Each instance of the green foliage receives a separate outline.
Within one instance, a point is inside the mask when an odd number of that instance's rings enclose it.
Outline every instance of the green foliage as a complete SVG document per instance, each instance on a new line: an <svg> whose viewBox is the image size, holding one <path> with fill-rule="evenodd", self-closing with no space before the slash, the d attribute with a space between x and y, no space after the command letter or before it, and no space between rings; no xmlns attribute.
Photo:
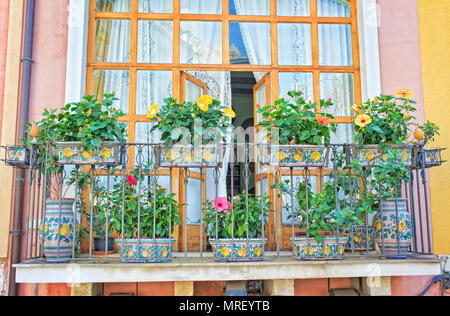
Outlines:
<svg viewBox="0 0 450 316"><path fill-rule="evenodd" d="M35 143L44 145L48 143L63 142L82 142L86 151L100 146L102 142L109 141L115 141L122 142L125 140L126 130L124 123L119 123L118 119L124 115L122 111L115 108L112 103L118 99L112 94L105 94L101 104L93 95L83 96L83 101L74 103L70 103L58 110L57 109L51 110L45 109L43 113L41 121L30 124L28 122L28 127L35 125L39 127L41 133L35 138L30 138L27 140L23 140L25 144Z"/></svg>
<svg viewBox="0 0 450 316"><path fill-rule="evenodd" d="M288 144L294 141L295 144L330 145L331 134L336 132L337 125L329 121L335 119L333 115L320 112L316 114L317 103L309 103L302 97L302 92L291 91L287 94L295 100L292 104L289 100L281 99L276 100L274 105L267 105L257 110L262 116L263 121L258 125L265 127L269 137L273 137L275 128L279 134L279 144ZM334 104L330 101L321 100L321 110L323 111Z"/></svg>
<svg viewBox="0 0 450 316"><path fill-rule="evenodd" d="M432 122L428 121L421 126L418 127L424 132L424 138L423 142L425 145L429 143L430 142L434 141L434 137L437 135L440 135L439 131L440 129L438 125Z"/></svg>
<svg viewBox="0 0 450 316"><path fill-rule="evenodd" d="M227 205L226 209L222 211L216 211L215 201L207 201L204 205L204 222L208 224L205 230L207 235L214 239L216 235L216 215L217 213L218 238L246 238L248 229L248 238L258 238L262 237L262 225L268 223L268 215L271 204L268 200L268 195L261 197L248 194L248 203L246 197L245 191L231 199L221 198L225 202L226 200ZM263 211L261 208L261 201L263 204ZM248 212L247 209L247 202L248 204Z"/></svg>
<svg viewBox="0 0 450 316"><path fill-rule="evenodd" d="M164 105L160 108L156 117L159 121L150 131L161 131L161 140L166 147L170 148L174 143L189 144L205 144L211 141L218 143L222 143L228 128L231 127L230 118L224 114L225 107L221 105L220 101L211 98L211 103L206 111L202 110L196 102L189 102L177 103L177 100L173 98L167 98ZM191 136L183 135L183 128L188 130ZM181 133L176 131L175 128L181 128ZM200 128L195 128L196 124Z"/></svg>
<svg viewBox="0 0 450 316"><path fill-rule="evenodd" d="M382 200L397 198L396 194L400 193L402 183L410 181L409 172L409 167L404 164L403 159L402 152L390 149L388 149L385 154L386 159L382 165L372 168L372 176L373 176L369 182L369 185L378 197Z"/></svg>
<svg viewBox="0 0 450 316"><path fill-rule="evenodd" d="M140 174L141 186L139 189L139 170L135 170L128 175L125 180L125 187L122 182L114 184L108 196L106 188L99 188L97 192L98 197L99 221L100 226L104 226L106 222L106 217L108 214L109 226L109 233L121 236L122 232L122 216L124 223L123 228L124 238L134 238L138 236L138 228L142 238L153 238L154 234L158 238L170 238L170 226L173 233L174 225L179 225L181 221L179 210L179 206L175 199L175 194L169 194L166 188L159 185L141 185L145 178L144 174L148 174L149 170L143 169ZM122 180L122 175L117 178Z"/></svg>
<svg viewBox="0 0 450 316"><path fill-rule="evenodd" d="M358 115L355 121L354 129L356 133L355 139L357 143L361 145L390 143L395 144L402 144L408 139L408 130L411 125L414 117L408 113L416 111L416 109L411 105L416 103L415 101L403 98L399 98L389 95L381 95L373 100L369 100L358 107L358 111L354 110ZM363 116L368 116L372 122L366 125L358 120Z"/></svg>

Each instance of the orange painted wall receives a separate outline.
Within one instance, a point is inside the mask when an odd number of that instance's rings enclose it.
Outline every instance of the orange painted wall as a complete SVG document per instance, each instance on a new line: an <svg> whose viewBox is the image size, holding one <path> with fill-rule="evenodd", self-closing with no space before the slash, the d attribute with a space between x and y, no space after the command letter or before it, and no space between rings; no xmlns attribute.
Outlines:
<svg viewBox="0 0 450 316"><path fill-rule="evenodd" d="M294 281L294 296L329 296L328 287L328 279L298 279ZM330 289L339 289L350 288L350 279L346 278L340 279L330 279Z"/></svg>
<svg viewBox="0 0 450 316"><path fill-rule="evenodd" d="M392 277L391 282L392 296L417 296L423 292L430 283L433 277L427 276L423 276L421 277ZM441 296L441 287L439 283L433 286L427 293L426 296ZM450 296L448 293L447 296Z"/></svg>
<svg viewBox="0 0 450 316"><path fill-rule="evenodd" d="M174 282L153 282L149 283L105 283L103 288L103 292L104 296L109 296L113 294L131 294L134 296L173 296L175 292Z"/></svg>
<svg viewBox="0 0 450 316"><path fill-rule="evenodd" d="M71 296L71 288L66 284L55 284L49 283L47 284L21 284L19 291L19 296Z"/></svg>
<svg viewBox="0 0 450 316"><path fill-rule="evenodd" d="M9 0L0 1L0 141L1 139L2 116L3 110L4 84L6 61L7 44L8 32L9 10Z"/></svg>
<svg viewBox="0 0 450 316"><path fill-rule="evenodd" d="M194 296L222 296L224 295L224 291L225 283L224 281L206 281L202 282L194 282Z"/></svg>

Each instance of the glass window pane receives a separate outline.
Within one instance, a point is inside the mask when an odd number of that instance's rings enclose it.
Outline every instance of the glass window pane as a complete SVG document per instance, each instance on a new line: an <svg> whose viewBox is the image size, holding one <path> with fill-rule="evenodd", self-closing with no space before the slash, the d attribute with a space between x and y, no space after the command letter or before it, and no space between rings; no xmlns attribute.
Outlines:
<svg viewBox="0 0 450 316"><path fill-rule="evenodd" d="M162 106L164 103L164 99L172 96L172 71L153 71L141 70L137 72L137 80L136 103L136 115L147 115L149 107L154 104L158 104L158 106Z"/></svg>
<svg viewBox="0 0 450 316"><path fill-rule="evenodd" d="M270 30L270 23L233 22L231 22L230 25L230 63L235 64L269 65L271 64Z"/></svg>
<svg viewBox="0 0 450 316"><path fill-rule="evenodd" d="M352 56L352 47L351 26L348 24L319 24L318 32L319 34L319 61L321 66L349 66L353 65Z"/></svg>
<svg viewBox="0 0 450 316"><path fill-rule="evenodd" d="M120 109L126 114L128 114L129 108L129 70L106 70L96 69L93 73L93 93L97 98L99 100L103 100L103 95L108 93L114 93L116 98L120 99L114 102L114 106L119 109Z"/></svg>
<svg viewBox="0 0 450 316"><path fill-rule="evenodd" d="M130 12L131 10L131 0L96 0L96 11L99 12Z"/></svg>
<svg viewBox="0 0 450 316"><path fill-rule="evenodd" d="M282 192L282 224L291 224L294 219L294 224L298 224L298 220L297 222L295 217L293 220L289 215L292 213L291 201L291 197L290 193ZM317 194L317 182L318 180L316 176L312 176L308 178L308 183L312 192ZM295 194L298 190L298 188L300 183L304 185L306 184L304 177L300 176L293 176L294 188ZM297 198L294 198L294 210L297 210L299 208L299 204ZM286 176L282 176L280 181L284 182L288 180L290 181L290 177Z"/></svg>
<svg viewBox="0 0 450 316"><path fill-rule="evenodd" d="M203 94L203 88L190 81L187 80L186 83L186 94L185 101L190 102L188 101L196 102Z"/></svg>
<svg viewBox="0 0 450 316"><path fill-rule="evenodd" d="M313 73L306 73L284 72L279 72L279 94L280 98L290 99L291 98L287 95L289 91L295 90L296 91L301 91L303 94L303 98L308 101L313 101L314 99L313 77Z"/></svg>
<svg viewBox="0 0 450 316"><path fill-rule="evenodd" d="M229 13L232 15L261 15L266 16L270 15L270 0L230 0L229 3L230 9Z"/></svg>
<svg viewBox="0 0 450 316"><path fill-rule="evenodd" d="M151 128L157 123L151 122L137 122L135 132L135 143L140 144L155 144L160 143L161 133L157 130L151 133ZM148 164L152 165L154 162L154 146L135 146L135 165L137 166L140 164L144 165Z"/></svg>
<svg viewBox="0 0 450 316"><path fill-rule="evenodd" d="M312 55L311 32L311 24L289 23L278 23L278 45L279 65L312 65Z"/></svg>
<svg viewBox="0 0 450 316"><path fill-rule="evenodd" d="M295 1L289 0L277 0L277 15L280 16L310 16L310 0L299 0Z"/></svg>
<svg viewBox="0 0 450 316"><path fill-rule="evenodd" d="M266 94L266 85L264 82L256 91L256 100L257 108L262 108L266 106L267 105ZM258 123L262 121L262 115L261 113L257 113L257 121Z"/></svg>
<svg viewBox="0 0 450 316"><path fill-rule="evenodd" d="M321 91L321 98L326 100L331 98L334 105L333 107L329 108L326 112L330 113L336 116L351 116L351 106L355 103L354 84L353 73L321 73L320 81Z"/></svg>
<svg viewBox="0 0 450 316"><path fill-rule="evenodd" d="M332 144L350 144L354 142L355 131L354 130L354 125L352 124L338 124L338 126L337 130L335 134L332 134L331 141Z"/></svg>
<svg viewBox="0 0 450 316"><path fill-rule="evenodd" d="M180 63L197 64L222 64L222 22L214 22L206 21L208 22L194 21L182 21L180 24Z"/></svg>
<svg viewBox="0 0 450 316"><path fill-rule="evenodd" d="M318 16L321 17L350 17L350 2L346 0L317 0L317 6Z"/></svg>
<svg viewBox="0 0 450 316"><path fill-rule="evenodd" d="M138 63L172 63L173 59L173 21L138 20Z"/></svg>
<svg viewBox="0 0 450 316"><path fill-rule="evenodd" d="M144 13L173 13L173 0L139 0L139 9L138 7L139 12Z"/></svg>
<svg viewBox="0 0 450 316"><path fill-rule="evenodd" d="M121 63L125 63L130 61L130 21L126 20L96 19L95 42L94 62Z"/></svg>
<svg viewBox="0 0 450 316"><path fill-rule="evenodd" d="M222 0L181 0L180 5L180 9L182 14L222 14Z"/></svg>

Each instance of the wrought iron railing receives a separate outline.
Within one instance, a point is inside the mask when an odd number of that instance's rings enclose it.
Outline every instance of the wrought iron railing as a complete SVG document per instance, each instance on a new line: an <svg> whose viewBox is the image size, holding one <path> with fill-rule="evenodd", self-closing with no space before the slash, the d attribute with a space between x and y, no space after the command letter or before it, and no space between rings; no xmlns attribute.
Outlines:
<svg viewBox="0 0 450 316"><path fill-rule="evenodd" d="M104 259L118 260L119 248L126 248L125 244L131 236L137 238L137 250L146 242L155 242L163 231L169 245L166 253L158 248L167 258L181 259L200 258L235 259L260 260L274 257L311 259L307 253L312 241L297 249L292 241L308 236L309 192L301 198L301 189L312 187L312 194L323 191L325 183L334 185L336 208L352 208L357 195L353 189L365 187L362 181L354 181L351 161L356 157L352 145L331 145L322 152L317 148L308 148L304 151L290 152L289 148L299 149L296 145L282 147L265 144L229 144L198 149L189 147L167 149L158 144L115 144L96 161L92 159L92 153L75 146L63 154L64 147L33 145L23 157L29 159L15 164L11 151L18 147L5 147L7 164L28 169L26 192L24 261L37 260L59 261ZM409 159L409 181L396 188L396 195L405 200L394 201L392 213L395 219L395 228L392 232L400 247L400 233L404 229L399 211L404 206L411 219L411 238L408 242L407 256L433 255L433 246L428 187L428 168L443 163L438 149L438 159L430 163L423 146L413 146ZM343 257L396 257L385 246L384 234L375 242L377 229L384 232L383 221L374 223L374 215L366 213L361 218L363 225L348 228L336 227L330 232L324 232L326 238L339 240L343 235L347 240ZM219 243L221 218L224 213L233 215L229 226L221 231L228 231L227 239L231 240L231 252L218 255L224 246ZM103 250L96 251L95 238L104 235L115 239L104 238ZM225 207L208 217L206 208L219 209L219 199L224 197ZM266 238L260 246L252 246L253 237ZM48 235L52 227L60 235L52 242ZM339 183L339 174L349 174L351 181ZM377 166L369 164L361 169L366 173ZM321 259L327 259L325 248L327 244L323 242ZM160 197L169 201L166 208L160 204ZM241 200L240 204L232 202L238 195ZM299 256L298 251L304 251L307 256ZM251 222L260 222L257 227L251 226ZM177 203L170 202L171 193ZM251 257L246 251L253 251ZM234 216L238 211L241 217Z"/></svg>

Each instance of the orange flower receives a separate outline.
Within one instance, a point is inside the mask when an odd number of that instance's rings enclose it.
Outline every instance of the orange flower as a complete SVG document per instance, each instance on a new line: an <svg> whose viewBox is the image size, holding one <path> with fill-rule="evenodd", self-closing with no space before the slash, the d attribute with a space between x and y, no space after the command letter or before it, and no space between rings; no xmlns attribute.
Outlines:
<svg viewBox="0 0 450 316"><path fill-rule="evenodd" d="M372 122L372 118L370 116L363 114L361 114L356 118L355 123L357 126L364 127L368 125Z"/></svg>
<svg viewBox="0 0 450 316"><path fill-rule="evenodd" d="M328 117L324 117L320 115L316 115L316 119L320 125L328 126L330 124L329 119Z"/></svg>
<svg viewBox="0 0 450 316"><path fill-rule="evenodd" d="M413 91L410 89L399 89L401 90L397 90L397 95L399 98L410 99L413 95Z"/></svg>

